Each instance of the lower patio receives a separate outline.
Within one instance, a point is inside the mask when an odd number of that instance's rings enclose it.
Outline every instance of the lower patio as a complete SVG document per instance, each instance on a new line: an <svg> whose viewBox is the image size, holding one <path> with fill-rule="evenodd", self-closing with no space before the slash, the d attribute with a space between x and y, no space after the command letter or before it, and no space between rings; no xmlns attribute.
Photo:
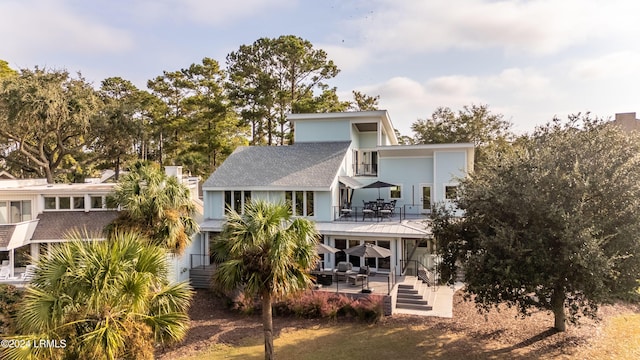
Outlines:
<svg viewBox="0 0 640 360"><path fill-rule="evenodd" d="M384 297L385 316L396 314L405 314L451 318L452 314L454 292L463 287L463 283L458 283L453 286L428 286L414 276L400 275L394 276L390 274L380 273L368 276L367 280L362 282L358 281L354 284L353 279L346 277L336 282L337 276L330 271L324 271L313 275L317 277L315 291L331 292L343 294L352 297L359 297L372 295ZM398 304L398 299L405 296L398 292L407 287L415 288L414 295L415 300L408 299L409 305L405 307ZM411 305L412 301L417 305Z"/></svg>

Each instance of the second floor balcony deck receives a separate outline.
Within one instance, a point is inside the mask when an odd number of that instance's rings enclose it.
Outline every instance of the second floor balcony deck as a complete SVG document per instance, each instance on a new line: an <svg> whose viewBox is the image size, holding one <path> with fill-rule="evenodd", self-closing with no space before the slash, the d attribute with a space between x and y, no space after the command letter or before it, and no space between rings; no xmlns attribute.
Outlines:
<svg viewBox="0 0 640 360"><path fill-rule="evenodd" d="M401 206L395 206L391 208L387 207L385 208L381 207L372 209L364 206L345 207L337 206L333 206L333 221L358 222L400 222L404 220L412 220L429 219L431 210L424 210L420 205L405 205Z"/></svg>

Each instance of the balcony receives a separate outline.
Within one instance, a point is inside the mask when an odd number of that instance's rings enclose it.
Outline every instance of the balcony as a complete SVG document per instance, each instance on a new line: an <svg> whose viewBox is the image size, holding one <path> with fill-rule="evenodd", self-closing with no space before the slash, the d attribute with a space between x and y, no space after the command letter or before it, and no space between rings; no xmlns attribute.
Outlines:
<svg viewBox="0 0 640 360"><path fill-rule="evenodd" d="M405 205L395 207L389 211L383 211L381 210L375 211L368 210L363 207L356 207L346 208L338 206L333 206L333 221L360 222L401 222L404 220L421 220L430 218L430 211L423 210L419 205Z"/></svg>
<svg viewBox="0 0 640 360"><path fill-rule="evenodd" d="M354 169L354 176L377 176L378 168L378 164L374 163L372 164L355 164L353 165Z"/></svg>

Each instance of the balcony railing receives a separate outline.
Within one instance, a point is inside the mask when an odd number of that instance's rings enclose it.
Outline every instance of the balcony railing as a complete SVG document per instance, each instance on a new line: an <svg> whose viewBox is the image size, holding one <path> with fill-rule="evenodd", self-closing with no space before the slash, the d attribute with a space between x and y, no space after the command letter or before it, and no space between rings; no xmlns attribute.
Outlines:
<svg viewBox="0 0 640 360"><path fill-rule="evenodd" d="M409 205L408 205L394 207L390 212L384 211L364 211L365 207L357 207L353 206L348 208L337 206L333 206L333 217L334 221L367 222L400 221L407 219L422 219L430 217L429 213L422 210L417 206Z"/></svg>
<svg viewBox="0 0 640 360"><path fill-rule="evenodd" d="M377 176L378 168L378 164L355 164L353 165L354 169L354 175L357 176Z"/></svg>

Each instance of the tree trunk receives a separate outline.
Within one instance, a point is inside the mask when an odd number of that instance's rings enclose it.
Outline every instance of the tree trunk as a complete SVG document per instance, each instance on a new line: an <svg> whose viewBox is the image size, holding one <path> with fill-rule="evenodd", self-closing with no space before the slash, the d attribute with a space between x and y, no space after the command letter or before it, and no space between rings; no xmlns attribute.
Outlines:
<svg viewBox="0 0 640 360"><path fill-rule="evenodd" d="M551 301L551 305L555 320L554 321L554 328L558 331L563 333L566 329L566 318L564 306L565 297L565 293L563 287L556 287L552 296Z"/></svg>
<svg viewBox="0 0 640 360"><path fill-rule="evenodd" d="M46 166L42 168L44 168L45 174L47 181L48 184L52 184L54 183L53 172L50 167Z"/></svg>
<svg viewBox="0 0 640 360"><path fill-rule="evenodd" d="M120 166L120 156L119 154L116 158L115 171L114 178L116 182L119 180Z"/></svg>
<svg viewBox="0 0 640 360"><path fill-rule="evenodd" d="M271 294L264 294L262 297L262 315L264 336L265 346L265 360L271 360L275 359L273 343L273 330L272 313Z"/></svg>

